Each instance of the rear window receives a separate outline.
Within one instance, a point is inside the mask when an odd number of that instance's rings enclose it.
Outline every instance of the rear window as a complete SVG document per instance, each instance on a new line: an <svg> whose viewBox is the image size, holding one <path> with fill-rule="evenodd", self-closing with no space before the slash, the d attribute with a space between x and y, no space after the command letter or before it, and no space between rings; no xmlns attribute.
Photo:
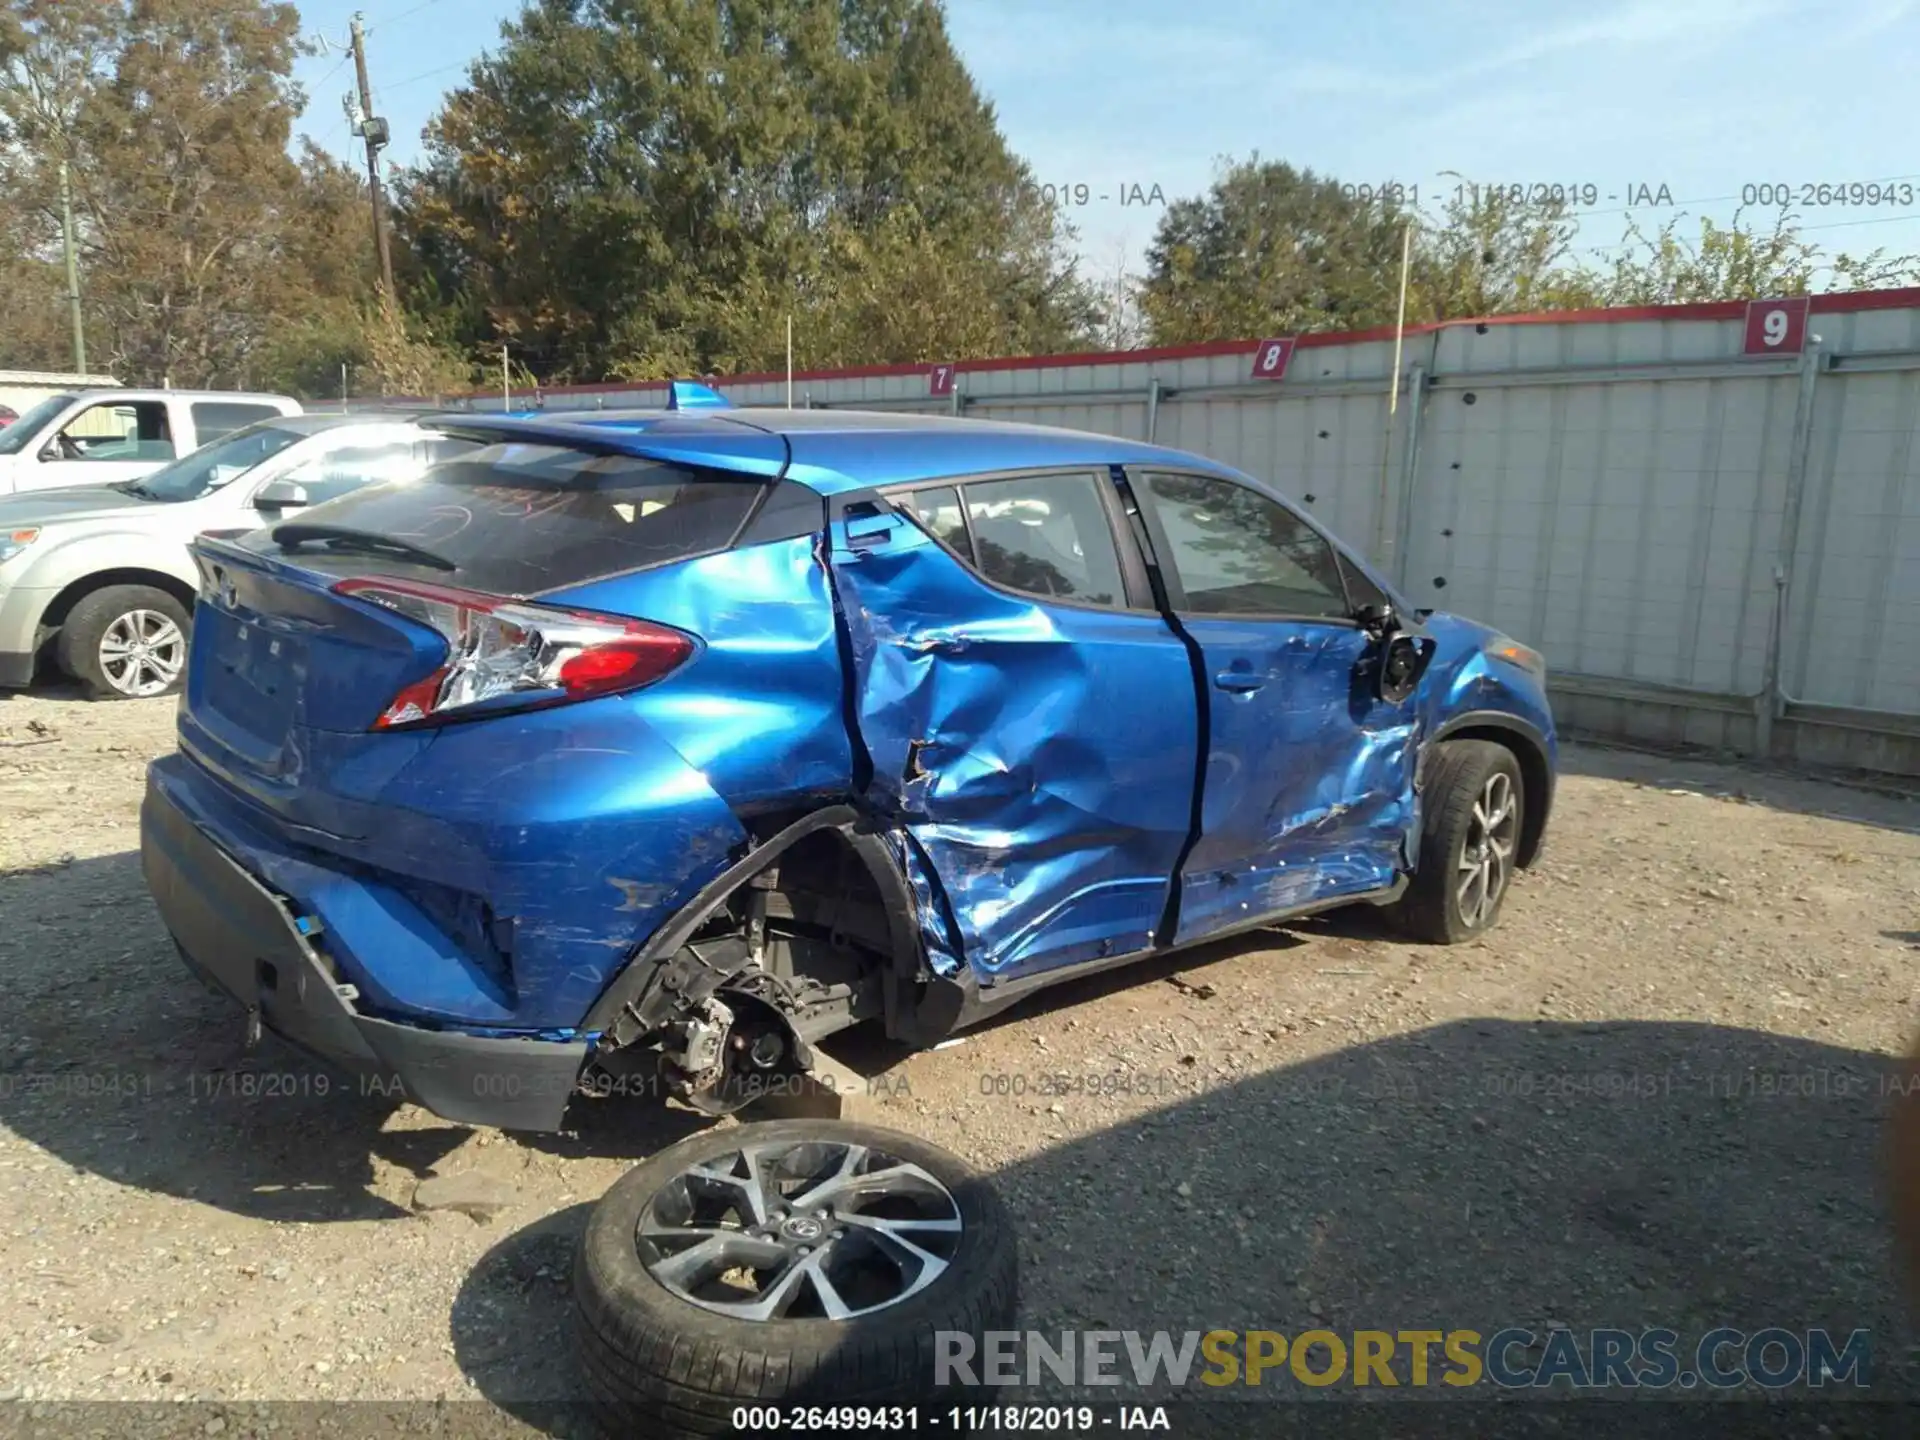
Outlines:
<svg viewBox="0 0 1920 1440"><path fill-rule="evenodd" d="M756 480L628 456L598 455L564 446L509 443L483 445L407 481L371 484L338 499L298 512L297 521L407 542L458 567L439 577L453 584L500 594L533 595L728 548L766 487ZM328 569L349 565L356 573L414 571L408 562L338 541L303 545L300 554L316 560L336 550ZM270 530L250 542L254 548L273 549Z"/></svg>
<svg viewBox="0 0 1920 1440"><path fill-rule="evenodd" d="M239 402L194 402L190 408L197 441L203 445L252 424L279 418L281 413L277 407L263 404Z"/></svg>

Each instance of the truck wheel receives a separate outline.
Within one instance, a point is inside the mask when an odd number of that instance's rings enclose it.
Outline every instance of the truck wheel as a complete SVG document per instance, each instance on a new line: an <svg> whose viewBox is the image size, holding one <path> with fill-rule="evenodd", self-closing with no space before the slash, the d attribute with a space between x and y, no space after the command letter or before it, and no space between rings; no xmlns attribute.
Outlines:
<svg viewBox="0 0 1920 1440"><path fill-rule="evenodd" d="M724 1126L684 1140L644 1162L613 1185L591 1216L574 1270L583 1369L609 1434L691 1437L729 1433L741 1405L913 1405L936 1395L935 1334L965 1331L978 1347L983 1330L1013 1328L1017 1287L1016 1236L1003 1202L963 1161L910 1136L863 1124L800 1120Z"/></svg>
<svg viewBox="0 0 1920 1440"><path fill-rule="evenodd" d="M1438 944L1456 944L1489 931L1496 923L1512 877L1524 817L1525 787L1516 757L1503 746L1483 739L1439 742L1431 756L1422 794L1422 837L1415 871L1408 889L1395 908L1395 917L1410 937Z"/></svg>
<svg viewBox="0 0 1920 1440"><path fill-rule="evenodd" d="M85 596L72 609L61 628L57 653L62 669L82 684L91 700L159 697L178 691L185 672L191 621L184 607L164 590L142 585L112 585Z"/></svg>

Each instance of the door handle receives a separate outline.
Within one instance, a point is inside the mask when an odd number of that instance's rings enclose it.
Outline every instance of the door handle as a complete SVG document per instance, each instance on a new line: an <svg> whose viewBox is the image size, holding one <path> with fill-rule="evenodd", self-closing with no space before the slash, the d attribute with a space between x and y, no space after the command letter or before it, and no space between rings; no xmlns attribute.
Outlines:
<svg viewBox="0 0 1920 1440"><path fill-rule="evenodd" d="M1266 682L1266 677L1251 671L1226 670L1217 673L1215 679L1216 687L1230 693L1249 693L1262 689Z"/></svg>

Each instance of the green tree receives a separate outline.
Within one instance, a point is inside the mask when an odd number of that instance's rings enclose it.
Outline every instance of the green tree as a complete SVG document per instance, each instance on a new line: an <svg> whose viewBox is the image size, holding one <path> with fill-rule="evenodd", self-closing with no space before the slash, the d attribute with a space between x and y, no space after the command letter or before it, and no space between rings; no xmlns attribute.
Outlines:
<svg viewBox="0 0 1920 1440"><path fill-rule="evenodd" d="M1407 317L1410 324L1535 311L1745 298L1920 284L1920 258L1885 252L1829 255L1804 236L1792 214L1777 214L1768 228L1737 214L1729 224L1700 219L1697 240L1684 233L1688 217L1675 217L1650 235L1630 218L1624 239L1604 265L1574 258L1579 218L1564 202L1530 200L1461 183L1438 209L1420 215L1348 185L1258 157L1229 165L1207 194L1171 204L1156 234L1138 296L1156 343L1369 328L1393 323L1397 313L1403 227L1412 225Z"/></svg>
<svg viewBox="0 0 1920 1440"><path fill-rule="evenodd" d="M1140 302L1157 344L1183 343L1236 336L1358 329L1393 321L1397 306L1402 223L1410 215L1321 175L1280 162L1264 161L1258 156L1228 166L1206 195L1178 200L1169 205L1150 246Z"/></svg>
<svg viewBox="0 0 1920 1440"><path fill-rule="evenodd" d="M792 312L812 363L909 360L1073 345L1085 336L1094 308L1065 255L1065 229L1039 198L951 46L938 5L921 0L538 0L505 29L500 52L477 63L431 126L427 161L401 181L397 211L417 279L459 320L461 341L476 348L507 341L547 380L768 368L783 357L785 317Z"/></svg>
<svg viewBox="0 0 1920 1440"><path fill-rule="evenodd" d="M1675 216L1650 235L1630 219L1608 265L1586 269L1578 277L1599 304L1619 306L1756 298L1920 284L1920 256L1891 254L1882 248L1858 257L1844 252L1830 258L1816 243L1806 240L1793 214L1783 210L1774 215L1770 230L1745 223L1741 211L1726 226L1704 217L1699 220L1697 241L1683 234L1684 216Z"/></svg>
<svg viewBox="0 0 1920 1440"><path fill-rule="evenodd" d="M18 275L56 276L56 296L65 289L59 254L58 168L68 164L81 254L90 364L134 382L252 386L311 370L310 359L292 352L292 335L343 331L362 303L366 227L350 231L347 218L361 194L348 171L310 148L299 163L288 155L288 136L305 100L289 75L300 45L295 7L263 0L12 0L0 14L0 188L16 199L4 235ZM44 314L45 301L21 297L30 314Z"/></svg>
<svg viewBox="0 0 1920 1440"><path fill-rule="evenodd" d="M1433 215L1415 217L1415 241L1409 272L1408 322L1415 323L1580 306L1586 293L1567 266L1578 222L1564 201L1530 199L1462 183Z"/></svg>

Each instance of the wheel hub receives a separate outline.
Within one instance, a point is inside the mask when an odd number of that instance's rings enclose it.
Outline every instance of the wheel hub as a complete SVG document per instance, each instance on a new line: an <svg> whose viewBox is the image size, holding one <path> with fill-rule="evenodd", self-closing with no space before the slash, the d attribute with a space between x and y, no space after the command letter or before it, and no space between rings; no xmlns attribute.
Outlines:
<svg viewBox="0 0 1920 1440"><path fill-rule="evenodd" d="M795 1243L816 1243L828 1234L826 1221L809 1217L792 1217L783 1222L779 1230L781 1237Z"/></svg>

